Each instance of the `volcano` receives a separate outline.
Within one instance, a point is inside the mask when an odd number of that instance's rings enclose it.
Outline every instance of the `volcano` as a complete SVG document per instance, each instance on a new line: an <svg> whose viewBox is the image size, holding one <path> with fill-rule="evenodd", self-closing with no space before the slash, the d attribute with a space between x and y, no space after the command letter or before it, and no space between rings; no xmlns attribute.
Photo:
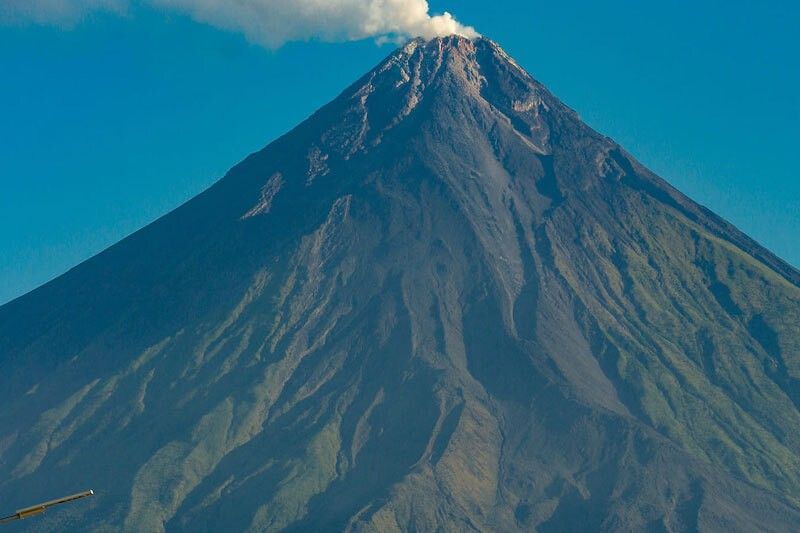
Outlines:
<svg viewBox="0 0 800 533"><path fill-rule="evenodd" d="M594 131L490 40L453 37L411 41L289 133L242 161L212 187L184 205L55 280L0 308L0 502L9 511L79 489L94 488L96 497L51 510L22 524L30 530L161 531L688 531L790 531L800 522L800 273L650 172L614 141Z"/></svg>

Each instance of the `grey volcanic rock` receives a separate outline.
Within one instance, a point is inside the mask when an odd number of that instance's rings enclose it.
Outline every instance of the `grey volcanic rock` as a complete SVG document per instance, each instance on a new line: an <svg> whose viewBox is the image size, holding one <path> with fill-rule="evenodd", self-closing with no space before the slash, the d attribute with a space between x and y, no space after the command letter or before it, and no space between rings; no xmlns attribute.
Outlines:
<svg viewBox="0 0 800 533"><path fill-rule="evenodd" d="M32 530L253 531L525 530L790 531L800 522L800 273L648 171L614 142L592 130L488 39L448 38L409 43L290 133L240 163L213 187L173 212L59 278L0 309L0 502L8 509L91 486L97 497L52 511L23 524Z"/></svg>

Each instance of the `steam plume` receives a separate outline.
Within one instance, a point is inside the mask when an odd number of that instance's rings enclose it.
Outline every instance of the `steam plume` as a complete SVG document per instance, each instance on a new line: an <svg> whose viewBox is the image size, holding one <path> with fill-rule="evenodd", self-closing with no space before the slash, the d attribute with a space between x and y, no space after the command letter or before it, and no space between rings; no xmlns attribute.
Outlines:
<svg viewBox="0 0 800 533"><path fill-rule="evenodd" d="M453 34L474 37L478 35L472 27L462 25L449 13L434 16L430 14L427 0L162 0L3 0L0 4L0 21L13 22L30 22L48 24L71 24L92 11L123 11L132 4L140 3L185 13L195 20L223 29L242 33L251 41L275 49L288 41L314 39L333 41L368 38L417 37L430 38Z"/></svg>

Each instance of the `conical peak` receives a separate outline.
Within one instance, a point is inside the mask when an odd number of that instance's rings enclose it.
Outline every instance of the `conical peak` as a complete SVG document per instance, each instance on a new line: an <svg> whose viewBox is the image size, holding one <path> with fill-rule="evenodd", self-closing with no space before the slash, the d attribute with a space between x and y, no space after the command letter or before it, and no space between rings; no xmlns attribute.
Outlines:
<svg viewBox="0 0 800 533"><path fill-rule="evenodd" d="M398 49L385 60L373 73L379 75L398 69L408 72L411 78L419 76L418 85L428 85L437 77L445 77L463 87L469 95L484 92L483 88L496 82L502 82L502 92L515 94L503 94L504 99L515 100L524 97L524 93L548 93L544 97L555 103L557 100L494 41L483 36L472 38L454 35L427 40L420 38L416 38Z"/></svg>
<svg viewBox="0 0 800 533"><path fill-rule="evenodd" d="M343 95L347 106L363 119L365 135L358 140L363 141L374 134L377 140L419 109L425 109L434 122L440 121L436 113L445 115L464 112L483 115L479 120L484 122L489 114L510 125L540 152L548 153L551 126L584 131L578 117L524 70L495 42L485 37L470 38L453 35L429 39L415 38L399 48Z"/></svg>
<svg viewBox="0 0 800 533"><path fill-rule="evenodd" d="M383 61L298 127L296 132L281 141L285 147L312 145L310 158L316 160L324 156L330 166L336 159L349 160L357 154L371 153L381 146L403 146L415 139L424 139L419 145L428 147L431 136L446 144L456 145L469 128L477 139L480 135L493 143L498 131L507 131L506 142L520 142L538 154L552 154L554 149L553 142L571 143L570 139L588 136L605 143L600 136L583 124L577 115L520 67L497 43L485 37L469 38L454 35L427 40L422 38L413 39L394 51Z"/></svg>
<svg viewBox="0 0 800 533"><path fill-rule="evenodd" d="M459 53L465 55L473 54L480 50L490 52L499 59L514 61L511 57L496 41L484 36L479 36L474 38L470 38L458 35L449 35L451 36L439 37L428 40L421 38L416 38L405 45L402 49L409 47L417 48L421 46L427 51L441 51Z"/></svg>
<svg viewBox="0 0 800 533"><path fill-rule="evenodd" d="M414 39L401 48L404 52L412 52L420 48L428 53L435 52L441 53L445 51L450 51L463 54L474 53L476 45L479 41L489 40L482 37L470 38L458 35L448 35L450 36L438 37L427 40L423 38L418 38Z"/></svg>
<svg viewBox="0 0 800 533"><path fill-rule="evenodd" d="M449 35L428 40L421 38L413 39L390 56L389 61L403 61L416 56L421 56L429 60L440 61L447 58L457 58L463 62L476 63L480 52L486 53L497 60L511 61L514 65L518 65L510 57L497 43L485 37L470 38L458 35Z"/></svg>
<svg viewBox="0 0 800 533"><path fill-rule="evenodd" d="M485 36L469 37L453 34L454 35L443 36L427 39L420 37L414 38L399 49L404 50L409 48L413 50L421 46L431 49L444 49L466 51L473 51L477 48L482 47L488 47L502 51L500 45L491 39Z"/></svg>
<svg viewBox="0 0 800 533"><path fill-rule="evenodd" d="M413 116L414 132L427 123L434 130L440 129L443 117L458 117L462 126L472 120L479 129L491 129L495 120L511 128L531 147L539 153L549 153L552 128L584 132L579 119L544 87L519 66L497 43L485 37L470 38L452 35L428 40L421 38L414 39L399 48L327 106L309 123L321 138L316 144L327 153L337 153L346 159L359 152L370 151L385 140L387 135Z"/></svg>

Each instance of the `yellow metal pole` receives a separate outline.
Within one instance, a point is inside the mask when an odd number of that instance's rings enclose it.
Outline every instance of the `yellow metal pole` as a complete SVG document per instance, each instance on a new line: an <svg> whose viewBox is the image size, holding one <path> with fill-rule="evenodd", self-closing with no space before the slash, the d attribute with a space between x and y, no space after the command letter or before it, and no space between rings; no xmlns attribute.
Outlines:
<svg viewBox="0 0 800 533"><path fill-rule="evenodd" d="M32 506L17 510L14 514L1 518L0 519L0 524L23 519L43 513L47 509L53 506L95 495L94 494L93 490L88 490L60 498L48 501Z"/></svg>

